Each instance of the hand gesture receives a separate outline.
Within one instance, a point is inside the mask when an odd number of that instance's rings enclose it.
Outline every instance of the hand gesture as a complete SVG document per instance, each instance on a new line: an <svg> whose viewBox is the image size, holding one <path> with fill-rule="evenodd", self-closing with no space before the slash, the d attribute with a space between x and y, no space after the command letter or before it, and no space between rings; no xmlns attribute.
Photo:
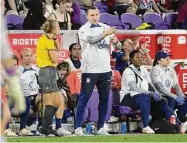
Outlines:
<svg viewBox="0 0 187 143"><path fill-rule="evenodd" d="M119 43L118 42L118 39L114 36L111 36L111 42L115 44Z"/></svg>
<svg viewBox="0 0 187 143"><path fill-rule="evenodd" d="M162 100L162 96L155 92L150 92L150 94L156 102Z"/></svg>
<svg viewBox="0 0 187 143"><path fill-rule="evenodd" d="M178 104L179 105L183 105L184 103L184 99L185 101L184 96L177 96L176 100Z"/></svg>
<svg viewBox="0 0 187 143"><path fill-rule="evenodd" d="M110 35L116 32L116 31L115 27L111 27L105 31L106 36L107 35Z"/></svg>

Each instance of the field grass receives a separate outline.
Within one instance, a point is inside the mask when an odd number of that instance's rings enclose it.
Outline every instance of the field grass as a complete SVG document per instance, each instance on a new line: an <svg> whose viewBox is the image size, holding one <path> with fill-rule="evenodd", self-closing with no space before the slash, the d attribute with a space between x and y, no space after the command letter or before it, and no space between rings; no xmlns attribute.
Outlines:
<svg viewBox="0 0 187 143"><path fill-rule="evenodd" d="M187 142L187 135L175 134L160 135L158 134L153 135L135 134L125 134L123 135L102 136L92 136L78 137L74 136L68 137L24 137L8 138L7 141L10 142Z"/></svg>

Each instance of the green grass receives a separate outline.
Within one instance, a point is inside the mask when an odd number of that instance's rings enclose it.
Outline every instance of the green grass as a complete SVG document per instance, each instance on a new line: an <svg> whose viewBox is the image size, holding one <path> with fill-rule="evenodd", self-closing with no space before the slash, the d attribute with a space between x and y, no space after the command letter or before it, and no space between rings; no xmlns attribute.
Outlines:
<svg viewBox="0 0 187 143"><path fill-rule="evenodd" d="M135 134L132 135L126 134L122 135L118 135L106 136L94 136L78 137L72 136L74 137L25 137L7 138L8 142L187 142L187 135L176 134L160 135L159 134L155 135L151 135Z"/></svg>

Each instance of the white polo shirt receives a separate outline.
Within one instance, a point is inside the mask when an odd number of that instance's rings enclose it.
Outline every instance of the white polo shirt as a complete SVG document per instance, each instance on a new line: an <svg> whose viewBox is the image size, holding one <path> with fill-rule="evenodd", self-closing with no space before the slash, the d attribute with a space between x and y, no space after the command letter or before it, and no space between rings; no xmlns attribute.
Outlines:
<svg viewBox="0 0 187 143"><path fill-rule="evenodd" d="M37 82L37 78L36 77L38 76L39 72L39 68L34 66L33 65L31 69L24 69L24 68L21 64L18 68L18 70L20 78L21 86L24 96L29 96L39 94L39 86Z"/></svg>
<svg viewBox="0 0 187 143"><path fill-rule="evenodd" d="M164 88L168 91L171 92L171 88L175 85L178 84L178 80L177 75L175 71L172 67L168 66L167 68L165 67L166 68L159 66L161 65L157 65L153 67L150 73L151 73L151 79L153 83L154 84L158 82L161 82L164 87L162 88Z"/></svg>
<svg viewBox="0 0 187 143"><path fill-rule="evenodd" d="M142 66L140 67L140 71L139 71L134 67L135 66L131 64L129 67L133 68L132 69L128 68L125 69L123 73L122 78L121 85L122 85L120 93L120 102L121 102L125 95L130 94L132 96L139 94L139 93L130 90L129 83L133 81L137 83L137 87L138 87L147 91L148 91L148 83L152 83L151 82L150 76L146 68ZM134 72L135 71L142 79L142 81L137 75L137 79Z"/></svg>
<svg viewBox="0 0 187 143"><path fill-rule="evenodd" d="M82 72L85 73L103 73L111 71L110 60L110 50L109 48L111 36L109 35L107 36L102 40L96 43L92 44L87 40L87 37L90 36L94 36L102 34L103 32L104 31L110 28L111 27L107 25L102 23L97 23L101 26L98 27L90 28L91 26L92 25L88 22L80 28L78 32L81 47L82 51Z"/></svg>

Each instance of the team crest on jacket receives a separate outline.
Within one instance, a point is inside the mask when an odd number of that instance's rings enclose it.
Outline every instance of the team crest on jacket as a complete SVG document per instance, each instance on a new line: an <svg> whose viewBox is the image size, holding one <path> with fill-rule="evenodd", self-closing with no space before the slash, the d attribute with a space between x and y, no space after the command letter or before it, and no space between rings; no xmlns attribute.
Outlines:
<svg viewBox="0 0 187 143"><path fill-rule="evenodd" d="M168 78L165 82L165 85L168 89L171 85L171 82Z"/></svg>

